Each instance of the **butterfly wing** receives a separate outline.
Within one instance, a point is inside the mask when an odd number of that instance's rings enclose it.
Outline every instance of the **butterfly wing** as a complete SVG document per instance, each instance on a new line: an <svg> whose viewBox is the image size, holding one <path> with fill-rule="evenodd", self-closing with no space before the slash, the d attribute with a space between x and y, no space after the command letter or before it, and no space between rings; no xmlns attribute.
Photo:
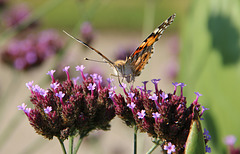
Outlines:
<svg viewBox="0 0 240 154"><path fill-rule="evenodd" d="M127 63L134 67L134 76L139 76L142 70L147 63L151 56L153 52L153 46L156 41L160 38L166 28L173 22L176 15L177 14L174 14L171 16L166 20L149 35L142 43L130 56L127 60L126 64Z"/></svg>

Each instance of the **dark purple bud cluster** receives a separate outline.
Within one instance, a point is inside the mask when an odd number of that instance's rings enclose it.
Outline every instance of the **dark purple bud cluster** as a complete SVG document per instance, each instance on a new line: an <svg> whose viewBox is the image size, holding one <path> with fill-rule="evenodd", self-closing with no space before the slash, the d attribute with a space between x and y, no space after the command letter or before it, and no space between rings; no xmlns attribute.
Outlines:
<svg viewBox="0 0 240 154"><path fill-rule="evenodd" d="M83 72L84 66L77 66L76 69L81 72L83 80L82 84L77 84L78 77L72 80L71 81L68 69L70 68L66 66L63 70L67 75L67 80L62 83L57 82L53 75L56 70L50 70L47 74L51 76L52 82L50 86L51 88L47 90L42 89L37 85L33 85L33 81L26 84L31 92L31 97L30 101L34 104L34 109L28 108L27 109L24 103L20 106L18 106L19 110L23 110L27 116L31 125L32 125L37 133L49 139L51 139L55 136L63 140L67 139L69 135L73 135L77 132L82 136L86 136L91 130L98 129L107 130L111 127L109 123L115 116L114 105L112 101L109 97L109 91L107 87L102 87L101 83L102 79L100 75L84 76Z"/></svg>
<svg viewBox="0 0 240 154"><path fill-rule="evenodd" d="M141 132L147 132L149 136L160 139L165 145L165 149L168 149L166 144L171 143L170 147L176 147L176 151L180 152L184 150L184 146L186 142L189 133L190 125L192 120L196 114L200 117L203 115L200 112L200 105L198 102L198 98L202 94L196 93L197 97L188 108L187 105L186 97L183 96L183 87L187 85L180 83L173 83L175 88L173 93L169 93L167 94L162 91L158 89L158 83L160 79L151 80L155 86L155 92L151 93L146 87L147 82L143 82L144 84L143 86L135 88L131 87L129 92L128 92L124 83L122 86L125 96L115 94L114 90L110 93L110 97L111 97L115 105L116 114L130 126L136 125ZM180 96L176 95L177 86L181 86L181 92ZM164 147L164 145L161 146Z"/></svg>
<svg viewBox="0 0 240 154"><path fill-rule="evenodd" d="M80 30L83 41L88 44L91 44L94 38L94 35L92 26L90 22L84 22L81 26Z"/></svg>
<svg viewBox="0 0 240 154"><path fill-rule="evenodd" d="M2 57L3 61L11 65L15 68L19 70L26 70L40 64L47 58L52 55L56 54L62 47L63 44L59 36L56 31L52 30L47 30L43 31L37 35L29 35L24 39L17 39L10 42L4 51L3 50Z"/></svg>
<svg viewBox="0 0 240 154"><path fill-rule="evenodd" d="M11 8L8 8L3 14L2 23L7 27L12 27L17 26L23 21L31 15L29 14L31 14L27 5L23 4L19 5L18 5ZM0 3L6 4L6 0L0 0L1 1Z"/></svg>

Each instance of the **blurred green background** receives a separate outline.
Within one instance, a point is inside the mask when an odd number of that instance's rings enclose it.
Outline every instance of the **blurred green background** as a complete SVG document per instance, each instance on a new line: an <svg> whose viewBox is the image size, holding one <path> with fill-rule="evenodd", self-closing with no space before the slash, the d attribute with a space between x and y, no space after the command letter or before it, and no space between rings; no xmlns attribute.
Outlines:
<svg viewBox="0 0 240 154"><path fill-rule="evenodd" d="M101 51L108 57L114 58L118 47L135 46L135 48L143 41L152 30L173 13L177 14L174 22L166 31L160 41L155 44L155 55L134 85L140 85L142 81L154 78L161 78L160 88L171 93L173 89L171 82L183 82L188 85L183 89L189 103L195 99L194 91L204 95L200 98L200 103L209 109L204 115L203 127L208 129L212 138L210 145L214 154L226 153L226 146L223 142L225 136L232 134L240 139L240 102L238 97L240 82L240 0L234 0L174 0L170 1L164 0L123 0L119 1L105 0L65 0L19 1L9 1L6 7L10 7L25 2L30 8L32 15L25 23L35 20L39 21L40 25L36 30L49 29L57 29L62 38L66 43L66 47L56 56L47 60L43 65L27 71L18 71L1 62L0 94L0 116L0 153L43 153L60 153L60 147L56 140L52 141L46 141L36 134L29 124L26 117L17 110L16 106L24 102L28 103L29 92L25 86L26 82L33 80L42 87L47 88L49 83L48 77L44 74L49 70L61 66L70 65L73 69L76 65L85 64L91 69L97 64L83 61L83 57L89 56L98 59L97 55L87 50L66 36L61 30L65 30L74 36L80 37L79 31L81 23L88 21L93 25L95 36L92 45ZM80 147L79 153L132 153L132 129L127 128L117 117L112 123L112 130L99 135L101 143L92 143L90 139ZM19 28L4 28L1 23L0 36L1 53L10 40L19 33ZM138 153L145 153L151 146L151 140L146 135L140 134ZM110 69L106 71L105 65L100 65L98 69L111 73ZM92 149L101 147L102 151L97 152ZM173 77L170 71L175 71ZM240 145L239 139L235 145ZM159 148L154 152L159 154ZM34 34L35 31L25 32Z"/></svg>

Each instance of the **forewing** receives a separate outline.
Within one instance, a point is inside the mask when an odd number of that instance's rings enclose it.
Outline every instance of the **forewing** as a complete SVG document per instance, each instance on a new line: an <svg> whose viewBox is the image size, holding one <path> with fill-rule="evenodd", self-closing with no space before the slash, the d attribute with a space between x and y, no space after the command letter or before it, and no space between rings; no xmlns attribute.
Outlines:
<svg viewBox="0 0 240 154"><path fill-rule="evenodd" d="M174 14L171 16L166 20L150 34L142 43L130 56L127 60L127 63L131 65L135 68L135 74L136 76L140 75L141 71L147 63L150 58L152 53L153 53L153 46L156 41L160 38L166 28L173 22L176 15Z"/></svg>

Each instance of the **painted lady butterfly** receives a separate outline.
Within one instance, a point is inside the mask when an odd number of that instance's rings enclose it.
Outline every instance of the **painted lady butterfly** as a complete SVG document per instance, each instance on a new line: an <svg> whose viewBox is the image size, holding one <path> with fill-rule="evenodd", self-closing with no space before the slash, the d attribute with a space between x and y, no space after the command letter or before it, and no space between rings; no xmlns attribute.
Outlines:
<svg viewBox="0 0 240 154"><path fill-rule="evenodd" d="M113 62L105 56L99 51L89 45L74 37L64 31L67 35L94 51L101 56L104 60L106 62L113 68L117 77L121 77L125 78L128 83L133 82L134 82L136 76L139 76L144 67L148 62L148 61L153 53L153 46L156 41L160 38L166 28L173 22L176 15L177 14L174 14L167 19L149 35L142 43L130 56L125 59L127 60L118 60L114 62Z"/></svg>

